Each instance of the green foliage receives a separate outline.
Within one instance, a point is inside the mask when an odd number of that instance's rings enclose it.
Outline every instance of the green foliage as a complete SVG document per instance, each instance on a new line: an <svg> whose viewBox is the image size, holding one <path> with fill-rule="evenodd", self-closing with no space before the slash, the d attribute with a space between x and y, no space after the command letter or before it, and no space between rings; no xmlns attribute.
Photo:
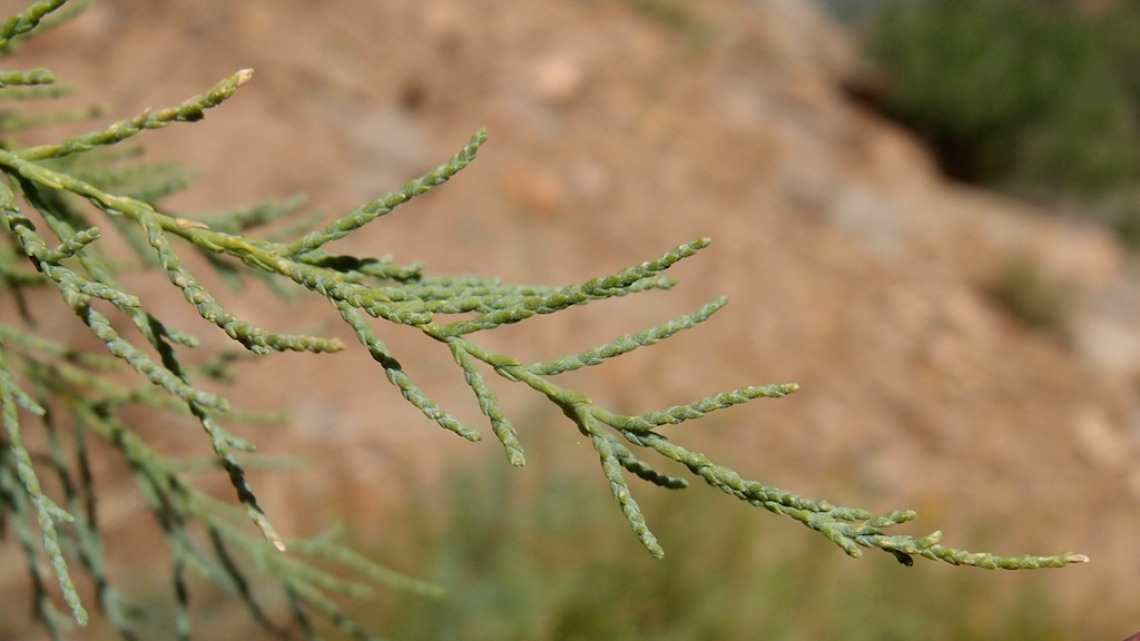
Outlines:
<svg viewBox="0 0 1140 641"><path fill-rule="evenodd" d="M1013 569L1052 567L1088 560L1079 554L1011 557L962 551L939 544L940 533L918 538L886 531L916 517L907 509L876 516L862 509L840 507L749 480L664 436L664 428L759 398L780 398L798 389L794 383L748 386L640 415L622 415L598 406L581 393L556 383L557 376L649 346L701 323L725 305L722 296L676 320L553 360L527 363L489 350L474 339L478 333L586 303L672 287L664 271L709 246L701 237L620 272L561 287L504 284L493 278L430 275L420 264L400 264L389 258L334 254L327 247L447 181L474 159L487 137L479 131L450 161L405 185L330 222L284 224L298 209L295 200L205 216L170 210L163 198L185 185L185 177L172 166L132 167L129 156L111 149L147 130L201 119L253 77L247 68L177 106L153 111L49 145L24 147L7 131L0 152L0 283L16 317L0 325L0 416L4 431L0 460L0 526L11 529L26 558L36 614L54 638L62 638L70 624L52 597L54 581L72 619L84 626L88 617L75 576L82 576L99 610L124 639L138 638L138 609L110 578L98 510L100 489L94 457L116 456L130 469L170 549L174 637L190 638L190 577L207 577L231 592L267 631L284 634L264 601L260 583L276 583L297 631L316 639L316 616L356 639L372 638L334 597L370 598L375 583L389 583L424 595L438 589L379 567L342 545L335 531L309 540L285 540L272 526L246 476L255 446L231 429L252 419L201 383L229 377L234 356L227 351L197 360L188 356L200 341L177 328L179 312L163 319L123 286L121 274L139 263L180 292L188 307L254 357L281 351L334 352L347 348L337 339L272 331L239 318L191 272L184 254L199 254L231 284L251 276L273 288L333 307L390 382L429 420L469 441L482 435L435 402L412 380L376 329L384 323L411 327L447 348L511 465L524 465L525 454L517 428L500 405L487 374L528 387L556 406L594 447L614 499L642 545L656 558L664 554L628 484L629 474L668 489L688 484L638 457L644 453L749 504L792 519L822 534L852 557L877 548L910 566L914 555L958 565ZM147 423L191 422L201 428L214 456L207 462L161 452ZM7 122L33 122L41 111L26 89L55 86L53 73L39 70L0 72L0 95L32 106ZM34 34L65 0L38 1L0 26L0 50L9 51L16 39ZM37 319L61 311L73 313L99 348L93 351L45 334ZM201 489L200 475L223 474L236 493L236 506ZM135 255L133 263L111 253L101 225L111 227ZM351 569L351 580L324 567L331 564ZM33 97L51 99L62 92L42 91ZM139 411L162 420L137 421Z"/></svg>
<svg viewBox="0 0 1140 641"><path fill-rule="evenodd" d="M880 13L867 48L872 59L888 72L892 82L887 104L889 112L927 136L940 150L945 168L953 175L1034 195L1093 198L1136 184L1140 169L1140 132L1137 128L1140 81L1140 51L1136 43L1140 30L1137 11L1127 2L1100 19L1082 15L1064 2L1041 2L1026 0L931 0L895 4Z"/></svg>

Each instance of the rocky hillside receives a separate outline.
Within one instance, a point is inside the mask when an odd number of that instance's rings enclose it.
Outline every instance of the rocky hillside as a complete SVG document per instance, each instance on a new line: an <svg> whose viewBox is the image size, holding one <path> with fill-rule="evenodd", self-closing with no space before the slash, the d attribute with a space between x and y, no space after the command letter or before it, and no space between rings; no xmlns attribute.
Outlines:
<svg viewBox="0 0 1140 641"><path fill-rule="evenodd" d="M619 0L555 3L440 0L377 3L258 0L147 4L102 0L85 17L21 51L19 59L50 67L88 96L102 96L115 117L174 103L244 66L257 73L237 98L201 123L150 135L150 152L203 168L201 183L175 203L187 209L210 209L303 190L315 206L339 213L446 159L483 125L492 137L475 164L452 183L349 243L345 250L426 260L430 270L495 274L514 281L574 282L636 263L699 235L714 238L711 248L676 271L683 284L674 292L572 313L493 338L495 348L530 357L572 350L685 313L719 292L732 303L704 328L577 380L592 397L620 408L644 410L743 384L794 380L803 387L795 396L742 409L676 435L759 480L871 509L918 507L922 530L943 528L948 543L973 546L967 536L984 522L994 551L1085 552L1094 562L1064 570L1057 587L1077 607L1124 608L1140 586L1134 535L1140 528L1140 422L1136 375L1140 368L1140 296L1132 263L1103 230L939 178L921 141L850 100L842 87L861 69L853 40L810 3L793 0L682 2ZM299 418L294 445L344 461L326 485L308 476L266 491L269 513L298 530L308 522L288 507L300 496L327 510L367 510L376 489L410 464L398 451L425 450L420 475L468 451L405 405L364 357L345 355L338 359L289 357L307 381L264 378L240 394L257 406L291 405ZM471 405L447 354L396 331L389 343L445 403ZM280 329L332 318L321 309L274 317L267 298L252 296L233 300L235 311ZM1046 329L1033 329L1003 302L1030 289L1062 310ZM537 401L518 396L518 416L533 414ZM569 427L553 420L523 428L528 432ZM568 446L568 453L594 466L593 455ZM501 457L488 443L473 450Z"/></svg>

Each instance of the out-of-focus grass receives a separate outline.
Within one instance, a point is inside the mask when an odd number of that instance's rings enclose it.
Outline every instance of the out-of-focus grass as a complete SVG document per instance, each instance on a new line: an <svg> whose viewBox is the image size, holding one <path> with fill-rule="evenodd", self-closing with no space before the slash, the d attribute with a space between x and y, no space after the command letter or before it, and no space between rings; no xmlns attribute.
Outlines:
<svg viewBox="0 0 1140 641"><path fill-rule="evenodd" d="M873 553L851 560L819 536L701 487L674 493L647 487L640 494L650 522L668 550L665 561L654 561L626 529L604 486L569 476L552 475L536 481L539 470L509 470L497 460L492 469L474 469L453 479L446 518L431 533L417 532L417 548L425 553L420 575L443 584L450 593L441 601L396 595L391 606L376 610L378 628L401 640L690 639L842 639L850 641L1091 638L1085 623L1068 621L1044 594L1046 582L1065 580L1058 572L1001 573L923 563L907 569L887 556Z"/></svg>

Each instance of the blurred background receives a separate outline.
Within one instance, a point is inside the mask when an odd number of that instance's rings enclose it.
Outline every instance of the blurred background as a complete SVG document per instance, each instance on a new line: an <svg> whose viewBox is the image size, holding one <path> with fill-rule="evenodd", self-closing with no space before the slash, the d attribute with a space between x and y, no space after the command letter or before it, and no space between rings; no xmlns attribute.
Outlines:
<svg viewBox="0 0 1140 641"><path fill-rule="evenodd" d="M148 156L183 161L200 179L169 208L193 214L304 192L314 208L338 215L440 164L482 126L491 136L474 164L448 184L340 244L339 251L426 261L428 271L501 276L505 281L569 284L633 265L701 235L714 245L676 269L678 288L573 310L486 335L488 346L521 359L551 358L677 317L723 292L732 303L703 327L568 380L605 407L636 414L745 384L796 381L802 390L668 430L670 436L751 478L843 505L920 511L913 535L942 529L947 545L1003 553L1085 552L1093 563L1056 570L1002 573L921 562L908 569L883 553L852 560L817 534L700 486L679 493L634 486L668 555L654 562L629 532L597 467L597 456L557 411L504 381L495 384L529 449L526 469L510 469L494 440L473 446L441 430L404 402L360 349L332 356L283 355L242 365L243 384L224 392L249 409L289 409L295 421L288 429L244 434L273 454L303 454L307 468L260 473L253 480L271 520L288 535L312 534L343 520L356 544L392 567L441 583L450 593L442 602L387 592L353 610L382 633L398 639L1122 639L1140 628L1140 465L1140 295L1135 251L1140 247L1140 4L1045 1L580 0L538 4L507 0L101 2L77 20L22 47L9 66L45 66L107 109L101 123L177 103L245 66L257 73L235 98L197 123L146 134ZM160 541L124 476L119 494L110 477L109 533L135 565L116 574L160 609L167 579ZM479 411L447 351L397 327L380 333L416 380L449 410L481 427ZM315 327L353 341L321 304L284 306L262 291L229 295L216 291L238 316L281 331ZM199 585L202 638L253 638L241 608ZM0 639L22 639L23 571L14 550L0 549L4 612ZM139 280L142 297L174 319L187 311L163 282ZM165 435L172 447L205 446L197 434ZM223 342L191 319L185 325L216 347Z"/></svg>

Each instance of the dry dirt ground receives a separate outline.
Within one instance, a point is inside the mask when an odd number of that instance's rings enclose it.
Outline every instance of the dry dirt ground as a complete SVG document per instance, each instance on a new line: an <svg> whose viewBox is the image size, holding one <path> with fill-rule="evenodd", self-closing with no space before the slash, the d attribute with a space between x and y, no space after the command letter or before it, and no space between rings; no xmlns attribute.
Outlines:
<svg viewBox="0 0 1140 641"><path fill-rule="evenodd" d="M689 311L719 292L732 303L703 328L574 380L597 401L619 409L643 411L745 384L796 380L802 391L784 400L761 402L677 431L677 437L757 479L871 510L917 507L922 530L943 528L947 542L972 547L966 535L985 523L987 546L1003 552L1084 552L1093 563L1061 570L1053 589L1073 607L1125 613L1140 585L1140 501L1137 301L1130 264L1102 230L1043 215L1003 197L943 182L919 141L848 100L841 87L860 67L850 38L807 2L718 0L699 4L607 0L531 3L506 0L330 1L204 0L195 3L102 1L76 22L21 49L17 62L48 67L107 105L108 120L176 103L243 67L257 72L235 98L201 122L147 135L149 154L202 169L201 180L171 205L186 211L210 210L304 191L315 206L336 214L374 197L444 160L482 126L491 134L477 161L451 183L342 244L343 251L426 261L430 270L500 276L509 281L571 283L634 264L700 235L713 238L713 246L676 270L677 290L571 312L486 338L491 347L526 359L572 351ZM325 358L290 356L247 368L254 382L231 392L253 407L288 407L298 419L288 435L265 445L274 452L303 451L331 473L266 482L263 502L283 530L302 532L338 513L375 511L398 473L425 483L457 457L498 456L493 441L466 447L406 406L368 359L352 353ZM986 286L1005 262L1021 257L1075 293L1065 329L1030 331L986 296ZM445 350L393 331L388 342L430 392L477 424L478 414ZM228 299L235 313L282 331L328 321L328 332L347 337L320 306L287 308L252 292ZM538 412L539 400L502 392L519 417ZM160 284L139 283L149 297L180 311ZM557 420L524 426L523 440L538 429L573 431ZM568 436L565 455L596 460Z"/></svg>

